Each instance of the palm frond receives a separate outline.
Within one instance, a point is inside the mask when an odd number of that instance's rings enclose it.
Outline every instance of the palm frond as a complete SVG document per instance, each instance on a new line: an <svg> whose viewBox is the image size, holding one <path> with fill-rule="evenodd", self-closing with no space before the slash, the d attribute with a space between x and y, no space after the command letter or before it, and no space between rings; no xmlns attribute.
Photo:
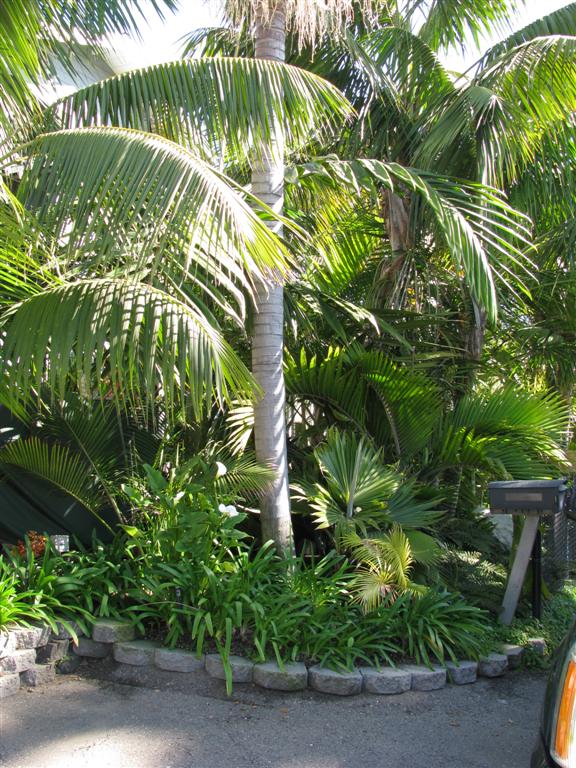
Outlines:
<svg viewBox="0 0 576 768"><path fill-rule="evenodd" d="M274 470L258 462L254 456L248 452L238 457L232 456L225 451L217 453L220 461L226 469L225 473L217 476L215 483L219 492L258 498L268 492L274 481L275 475Z"/></svg>
<svg viewBox="0 0 576 768"><path fill-rule="evenodd" d="M576 103L574 51L576 47L576 38L558 35L530 40L504 52L462 87L440 99L427 115L423 127L428 133L415 154L415 162L429 168L448 168L454 155L466 147L475 154L479 178L487 184L501 187L517 178L518 172L532 163L543 136L565 121L573 111Z"/></svg>
<svg viewBox="0 0 576 768"><path fill-rule="evenodd" d="M411 0L408 6L410 16L417 16L421 13L425 13L425 18L418 35L436 50L453 46L464 48L471 38L478 47L483 36L487 34L501 33L510 29L513 12L516 6L516 0L481 0L431 0Z"/></svg>
<svg viewBox="0 0 576 768"><path fill-rule="evenodd" d="M474 67L479 71L485 69L494 61L507 52L523 44L536 38L560 35L576 36L576 3L569 3L525 26L514 32L488 49Z"/></svg>
<svg viewBox="0 0 576 768"><path fill-rule="evenodd" d="M218 332L193 308L152 286L123 279L87 279L46 290L7 310L1 319L4 332L2 363L4 387L15 393L27 392L32 385L38 390L46 382L53 391L64 394L69 376L104 399L125 399L139 406L162 399L171 411L176 398L190 405L197 417L203 412L213 392L220 398L230 387L233 391L248 392L253 384L250 374Z"/></svg>
<svg viewBox="0 0 576 768"><path fill-rule="evenodd" d="M353 176L355 185L368 190L383 187L403 196L405 189L418 196L436 225L450 252L456 268L463 271L471 294L479 305L486 308L492 321L496 318L497 310L496 293L491 263L504 264L511 263L519 265L527 272L531 266L524 253L528 243L527 219L524 215L510 206L502 193L491 187L452 179L444 176L375 160L342 161L329 159L316 163L320 175L330 174L335 185L352 184L345 181L344 167ZM308 175L314 171L308 163Z"/></svg>
<svg viewBox="0 0 576 768"><path fill-rule="evenodd" d="M75 499L86 508L106 527L111 528L101 516L100 512L108 500L101 487L95 484L86 462L74 450L64 445L50 445L34 436L29 438L14 440L0 449L0 468L12 475L20 470L24 475L31 474L47 482Z"/></svg>
<svg viewBox="0 0 576 768"><path fill-rule="evenodd" d="M351 106L334 86L309 72L291 66L265 60L217 57L181 60L132 71L84 88L56 104L53 112L65 128L87 127L112 125L158 134L191 149L205 160L220 165L230 161L253 162L285 146L297 152L313 141L322 141L334 135L351 113ZM282 128L282 135L277 135L278 126Z"/></svg>
<svg viewBox="0 0 576 768"><path fill-rule="evenodd" d="M115 33L124 34L137 31L138 19L142 18L142 12L132 0L81 0L71 3L66 0L39 0L35 3L24 0L11 0L2 4L0 15L0 81L2 85L0 92L0 126L9 131L17 124L39 115L39 104L30 85L39 83L52 72L56 58L70 66L70 54L80 39L96 47L103 37ZM171 11L175 8L175 0L153 0L152 8L162 16L163 6Z"/></svg>
<svg viewBox="0 0 576 768"><path fill-rule="evenodd" d="M249 290L254 278L269 277L286 269L287 255L284 246L224 177L214 171L190 152L165 139L125 129L101 128L58 132L40 137L28 147L29 159L19 191L19 198L34 212L43 228L57 241L68 256L61 269L74 269L78 255L82 254L81 273L107 271L128 252L132 274L140 276L171 268L181 282L189 277L194 278L198 266L209 276L214 275L226 287L225 278Z"/></svg>

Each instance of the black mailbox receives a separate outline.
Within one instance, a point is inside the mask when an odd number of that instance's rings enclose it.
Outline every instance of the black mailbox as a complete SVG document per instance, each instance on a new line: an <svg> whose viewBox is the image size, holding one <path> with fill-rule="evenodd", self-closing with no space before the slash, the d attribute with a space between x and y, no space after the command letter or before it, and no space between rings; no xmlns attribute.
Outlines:
<svg viewBox="0 0 576 768"><path fill-rule="evenodd" d="M500 481L490 482L488 486L490 509L492 513L520 513L530 511L548 512L556 514L562 511L567 487L564 478L558 480Z"/></svg>

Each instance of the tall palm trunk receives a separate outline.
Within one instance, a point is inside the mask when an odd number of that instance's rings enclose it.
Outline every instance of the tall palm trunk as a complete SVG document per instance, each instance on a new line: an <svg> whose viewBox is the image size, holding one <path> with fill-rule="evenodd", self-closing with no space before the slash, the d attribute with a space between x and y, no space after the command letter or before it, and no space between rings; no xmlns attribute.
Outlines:
<svg viewBox="0 0 576 768"><path fill-rule="evenodd" d="M261 526L263 541L273 540L279 551L290 552L293 548L293 540L288 483L285 406L285 389L283 371L283 286L278 284L259 287L252 343L252 371L264 394L255 405L254 429L257 459L275 467L276 473L274 484L261 503ZM283 211L284 184L282 125L278 125L276 145L265 149L263 156L255 165L252 175L253 192L278 213ZM285 58L285 7L280 1L268 23L257 23L255 31L255 57L283 62ZM271 227L280 232L280 226L271 223Z"/></svg>

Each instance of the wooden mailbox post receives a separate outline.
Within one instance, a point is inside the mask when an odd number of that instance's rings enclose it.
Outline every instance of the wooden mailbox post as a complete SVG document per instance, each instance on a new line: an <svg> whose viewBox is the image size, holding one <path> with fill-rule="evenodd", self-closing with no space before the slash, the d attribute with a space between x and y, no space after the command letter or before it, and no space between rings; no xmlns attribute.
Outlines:
<svg viewBox="0 0 576 768"><path fill-rule="evenodd" d="M525 516L524 525L508 581L499 619L502 624L509 625L514 617L529 562L532 556L533 574L533 612L539 619L541 572L541 545L539 528L540 518L545 513L558 514L562 511L566 490L565 479L555 480L508 481L491 482L488 487L489 491L490 510L492 514L519 514Z"/></svg>

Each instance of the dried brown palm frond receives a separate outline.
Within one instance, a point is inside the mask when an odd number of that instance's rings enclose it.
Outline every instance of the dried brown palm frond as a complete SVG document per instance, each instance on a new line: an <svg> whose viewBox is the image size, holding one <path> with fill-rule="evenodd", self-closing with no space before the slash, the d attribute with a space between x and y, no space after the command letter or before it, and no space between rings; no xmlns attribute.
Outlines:
<svg viewBox="0 0 576 768"><path fill-rule="evenodd" d="M376 3L374 0L306 0L225 0L225 13L232 23L239 25L247 19L258 22L264 25L270 24L273 18L285 17L287 25L295 35L299 46L315 45L327 31L335 35L349 23L358 9L362 12L365 23L369 24L374 15Z"/></svg>

